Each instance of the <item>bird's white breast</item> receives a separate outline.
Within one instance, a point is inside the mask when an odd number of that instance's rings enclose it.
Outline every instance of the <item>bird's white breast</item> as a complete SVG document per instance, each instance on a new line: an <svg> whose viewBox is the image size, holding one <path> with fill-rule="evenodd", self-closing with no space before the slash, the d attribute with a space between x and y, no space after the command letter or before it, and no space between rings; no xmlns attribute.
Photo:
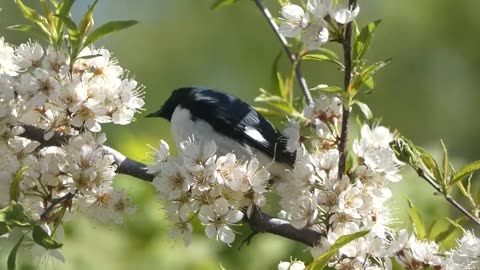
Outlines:
<svg viewBox="0 0 480 270"><path fill-rule="evenodd" d="M282 166L281 164L273 163L273 159L265 154L254 148L242 143L236 141L215 131L212 126L205 121L200 119L193 121L189 110L182 108L179 104L174 111L171 118L171 130L173 138L177 145L186 140L193 135L198 136L206 140L214 140L217 145L217 156L221 155L225 155L232 152L240 159L249 159L254 156L256 157L263 166L268 166L269 172L275 176L280 176L284 173L287 166ZM256 139L263 139L260 133L252 128L250 129L247 127L246 131L247 135L252 137L254 136L259 137Z"/></svg>
<svg viewBox="0 0 480 270"><path fill-rule="evenodd" d="M215 131L212 126L205 121L200 119L193 121L189 110L185 109L178 105L171 118L171 127L172 135L177 145L181 142L186 140L193 135L197 136L206 140L214 140L217 145L217 155L224 155L233 151L239 158L243 157L248 158L255 154L251 147L242 144Z"/></svg>

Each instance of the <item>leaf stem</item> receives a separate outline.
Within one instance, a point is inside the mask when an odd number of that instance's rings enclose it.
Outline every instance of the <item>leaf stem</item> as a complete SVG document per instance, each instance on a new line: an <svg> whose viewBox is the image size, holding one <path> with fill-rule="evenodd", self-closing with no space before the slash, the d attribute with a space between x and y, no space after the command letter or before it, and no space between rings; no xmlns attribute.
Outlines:
<svg viewBox="0 0 480 270"><path fill-rule="evenodd" d="M279 32L279 27L275 22L268 8L264 4L262 0L254 0L258 8L259 8L263 15L267 20L270 26L277 36L279 40L294 68L297 79L304 96L308 105L313 105L313 99L310 93L307 83L300 66L300 61L298 57L291 51L289 47L288 42L284 36Z"/></svg>
<svg viewBox="0 0 480 270"><path fill-rule="evenodd" d="M342 122L340 138L338 149L339 151L339 158L338 179L341 179L344 173L346 165L346 158L347 156L346 149L348 133L348 124L350 113L350 101L346 104L344 99L343 106ZM352 40L352 21L346 24L344 37L342 40L342 44L344 52L344 91L347 93L350 86L352 71L351 38ZM356 0L349 0L349 6L352 10L356 8L357 2Z"/></svg>

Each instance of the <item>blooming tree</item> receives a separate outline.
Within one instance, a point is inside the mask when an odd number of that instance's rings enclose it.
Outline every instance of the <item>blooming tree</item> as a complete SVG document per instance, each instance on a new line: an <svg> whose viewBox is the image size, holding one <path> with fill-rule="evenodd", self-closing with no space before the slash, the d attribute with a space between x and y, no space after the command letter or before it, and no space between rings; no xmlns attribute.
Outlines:
<svg viewBox="0 0 480 270"><path fill-rule="evenodd" d="M390 212L386 205L391 196L391 187L402 180L401 167L410 166L475 226L479 225L479 203L470 188L471 175L480 168L480 162L473 162L457 170L450 165L445 147L442 161L438 162L424 150L375 122L371 125L372 113L366 104L360 101L358 94L375 91L373 75L387 64L389 60L370 64L364 57L372 42L373 34L380 22L376 21L361 27L355 21L361 9L356 0L309 0L304 3L282 3L279 18L275 20L261 0L254 1L278 37L292 63L292 70L284 81L280 75L275 89L262 90L256 101L265 105L257 108L260 112L289 118L285 132L288 151L296 152L296 162L281 181L273 181L267 169L254 156L243 160L232 153L218 156L216 141L194 135L177 146L179 155L170 155L168 143L161 141L150 166L129 159L105 144L106 136L101 131L104 123L129 124L143 107L143 87L129 76L107 49L94 47L93 43L104 35L135 25L135 21L108 22L92 31L95 1L77 24L71 19L70 10L74 1L43 1L43 15L18 0L17 5L32 25L12 26L16 30L39 33L47 43L33 41L15 46L0 38L0 162L0 241L14 241L7 263L8 270L15 269L17 252L31 251L33 255L48 254L61 260L62 225L79 213L103 222L123 223L124 215L136 211L125 192L112 188L112 182L116 174L128 174L152 183L164 205L172 225L172 235L182 235L186 246L191 242L192 220L198 218L205 229L205 235L229 245L236 240L235 226L249 224L254 232L275 234L307 244L313 259L308 263L292 260L279 263L278 269L480 269L480 239L462 227L464 220L450 220L451 226L439 235L427 230L414 206L408 209L415 230L394 229ZM344 74L343 87L322 85L309 89L299 64L307 60L327 62L337 66ZM363 114L360 136L348 147L350 112L358 108ZM463 232L454 249L445 249L442 241L457 230ZM277 193L279 213L264 213L264 207L273 203L268 200L267 193ZM297 78L305 100L303 104L294 104L293 82ZM470 203L470 210L458 203L450 194L456 188ZM342 60L323 46L339 44L344 52ZM226 6L236 1L219 0L214 7Z"/></svg>

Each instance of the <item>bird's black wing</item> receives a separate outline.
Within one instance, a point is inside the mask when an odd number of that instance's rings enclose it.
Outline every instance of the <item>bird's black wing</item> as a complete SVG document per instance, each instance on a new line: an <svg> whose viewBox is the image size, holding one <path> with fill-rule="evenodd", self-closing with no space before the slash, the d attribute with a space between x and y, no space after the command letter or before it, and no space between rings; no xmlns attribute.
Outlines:
<svg viewBox="0 0 480 270"><path fill-rule="evenodd" d="M187 107L192 113L192 115L207 122L218 132L226 136L234 138L257 149L276 160L293 166L295 159L295 153L291 153L286 150L286 146L287 138L251 106L237 98L228 94L213 90L198 88L191 92L190 98L186 99L182 102L182 106Z"/></svg>

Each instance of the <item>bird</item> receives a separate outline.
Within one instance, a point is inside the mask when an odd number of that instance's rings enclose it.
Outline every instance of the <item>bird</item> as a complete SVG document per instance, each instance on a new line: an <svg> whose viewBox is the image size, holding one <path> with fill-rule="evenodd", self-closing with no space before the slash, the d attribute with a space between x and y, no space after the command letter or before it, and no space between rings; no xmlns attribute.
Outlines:
<svg viewBox="0 0 480 270"><path fill-rule="evenodd" d="M255 156L274 178L283 178L286 170L293 168L295 161L295 153L288 152L286 148L287 138L255 109L247 103L236 97L221 91L200 87L184 87L175 89L159 110L149 114L145 117L160 117L169 120L173 139L177 145L195 134L207 140L213 140L217 145L217 155L225 155L233 152L238 158L249 159Z"/></svg>

